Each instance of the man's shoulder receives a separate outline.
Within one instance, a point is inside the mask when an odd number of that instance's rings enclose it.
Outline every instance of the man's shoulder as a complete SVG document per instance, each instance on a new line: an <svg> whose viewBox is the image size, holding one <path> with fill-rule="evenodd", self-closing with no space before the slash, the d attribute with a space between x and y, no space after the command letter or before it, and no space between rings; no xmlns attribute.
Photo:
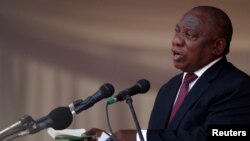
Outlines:
<svg viewBox="0 0 250 141"><path fill-rule="evenodd" d="M250 81L250 76L245 72L240 69L231 63L229 62L226 68L222 69L224 70L223 74L224 73L232 78L237 79L244 79Z"/></svg>

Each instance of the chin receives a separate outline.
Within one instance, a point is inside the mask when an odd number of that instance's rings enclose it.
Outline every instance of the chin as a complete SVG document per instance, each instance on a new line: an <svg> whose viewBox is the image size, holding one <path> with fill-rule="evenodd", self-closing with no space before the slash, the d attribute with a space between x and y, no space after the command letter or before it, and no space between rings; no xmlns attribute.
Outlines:
<svg viewBox="0 0 250 141"><path fill-rule="evenodd" d="M179 64L174 63L174 67L179 70L184 71L186 70L184 66Z"/></svg>
<svg viewBox="0 0 250 141"><path fill-rule="evenodd" d="M194 71L189 68L183 66L179 66L175 65L175 68L183 72L192 72Z"/></svg>

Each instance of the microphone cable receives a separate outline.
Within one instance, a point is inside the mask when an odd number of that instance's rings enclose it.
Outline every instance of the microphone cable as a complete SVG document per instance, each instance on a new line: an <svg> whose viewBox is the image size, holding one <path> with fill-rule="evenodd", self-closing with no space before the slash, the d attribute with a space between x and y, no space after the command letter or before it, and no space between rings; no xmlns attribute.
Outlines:
<svg viewBox="0 0 250 141"><path fill-rule="evenodd" d="M116 141L115 135L111 127L111 125L109 115L109 109L108 111L109 104L107 103L105 107L106 107L106 117L109 130L110 133L108 133L104 131L109 137L110 138L105 141Z"/></svg>

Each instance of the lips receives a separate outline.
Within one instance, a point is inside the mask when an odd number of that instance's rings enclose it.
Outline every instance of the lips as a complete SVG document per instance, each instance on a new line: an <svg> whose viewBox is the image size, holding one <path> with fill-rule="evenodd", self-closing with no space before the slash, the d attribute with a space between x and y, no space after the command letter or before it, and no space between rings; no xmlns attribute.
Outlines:
<svg viewBox="0 0 250 141"><path fill-rule="evenodd" d="M172 59L173 61L177 61L182 59L184 55L178 50L176 50L172 49Z"/></svg>

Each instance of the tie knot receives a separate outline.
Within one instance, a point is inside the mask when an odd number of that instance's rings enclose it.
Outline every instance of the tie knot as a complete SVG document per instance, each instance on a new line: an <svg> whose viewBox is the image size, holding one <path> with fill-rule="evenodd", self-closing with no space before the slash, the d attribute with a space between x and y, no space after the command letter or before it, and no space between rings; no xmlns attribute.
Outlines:
<svg viewBox="0 0 250 141"><path fill-rule="evenodd" d="M184 79L184 83L189 83L195 80L198 76L193 73L187 73Z"/></svg>

